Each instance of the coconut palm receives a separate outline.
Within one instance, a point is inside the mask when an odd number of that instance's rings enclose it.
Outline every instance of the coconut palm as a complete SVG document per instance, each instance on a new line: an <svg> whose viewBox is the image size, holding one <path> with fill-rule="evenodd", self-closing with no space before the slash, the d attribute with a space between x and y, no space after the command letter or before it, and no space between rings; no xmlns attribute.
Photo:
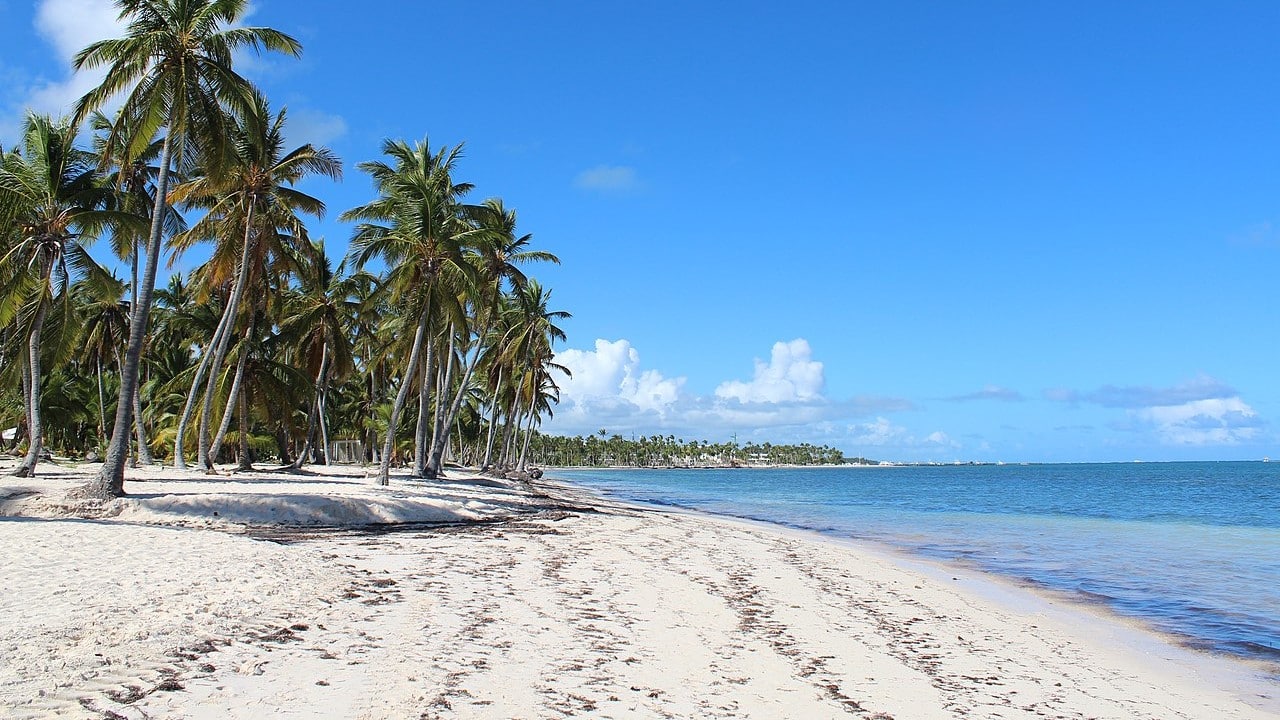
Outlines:
<svg viewBox="0 0 1280 720"><path fill-rule="evenodd" d="M527 280L519 266L528 262L550 262L558 264L560 260L552 253L528 249L532 234L516 235L516 212L505 207L501 199L489 199L468 213L477 227L475 260L478 280L472 303L478 329L475 334L473 355L465 362L465 369L452 400L442 413L437 413L437 422L425 473L426 477L433 478L439 475L453 422L465 395L471 389L470 381L501 308L500 302L505 285L515 289L523 287Z"/></svg>
<svg viewBox="0 0 1280 720"><path fill-rule="evenodd" d="M42 444L40 406L42 345L44 329L51 313L61 313L60 329L70 332L76 325L70 321L71 307L69 290L73 275L105 274L83 248L82 242L100 232L108 221L122 222L122 214L104 210L111 195L97 171L96 158L74 146L75 130L71 122L29 113L24 122L22 150L7 153L0 164L0 214L11 237L0 264L0 327L17 321L26 342L25 397L29 450L14 475L34 475Z"/></svg>
<svg viewBox="0 0 1280 720"><path fill-rule="evenodd" d="M505 405L506 423L500 445L499 466L507 466L515 455L513 442L518 433L520 423L530 415L536 415L558 397L558 389L550 380L549 370L554 369L569 376L569 371L551 360L553 343L565 340L565 333L554 323L572 316L564 311L549 310L550 294L536 280L530 279L512 293L503 319L505 330L491 362L497 369L498 382L493 386L494 408L491 429L496 425L498 408ZM486 451L486 465L491 457L491 449Z"/></svg>
<svg viewBox="0 0 1280 720"><path fill-rule="evenodd" d="M320 459L328 465L329 436L326 407L328 394L333 384L351 375L355 369L350 332L358 307L358 290L364 282L362 278L343 275L341 267L335 274L322 242L313 243L309 264L301 274L298 287L287 296L285 314L280 324L282 338L294 345L298 362L315 381L314 399L309 405L307 427L303 447L294 464L298 468L304 463L317 429L320 435Z"/></svg>
<svg viewBox="0 0 1280 720"><path fill-rule="evenodd" d="M153 332L149 335L145 361L148 380L145 392L150 401L145 410L149 424L155 429L153 441L158 448L172 449L173 436L199 358L208 352L207 345L221 317L222 298L216 297L200 300L182 275L174 274L165 287L156 288L153 312Z"/></svg>
<svg viewBox="0 0 1280 720"><path fill-rule="evenodd" d="M120 395L112 438L99 479L84 490L87 494L105 498L124 495L123 478L132 413L131 395L136 392L144 338L146 334L163 233L172 157L182 157L192 139L213 148L229 136L223 104L239 111L252 103L251 85L233 70L233 50L244 48L277 50L295 56L302 50L298 41L273 29L256 27L231 27L247 12L248 0L117 0L121 19L128 21L125 37L95 42L74 57L76 70L107 66L106 78L76 103L76 118L84 118L119 94L125 94L119 117L108 136L108 145L123 144L128 159L138 157L162 128L164 137L159 163L146 263L133 313L129 342L121 374Z"/></svg>
<svg viewBox="0 0 1280 720"><path fill-rule="evenodd" d="M263 95L254 92L252 106L231 127L231 141L220 172L207 174L175 188L171 199L207 210L203 218L189 230L175 237L172 244L179 253L204 238L216 241L214 256L207 265L208 281L217 285L229 274L235 274L234 286L210 346L197 371L179 425L174 448L175 465L184 466L182 447L186 424L193 406L197 388L207 375L199 432L199 465L211 468L209 453L212 443L209 433L218 374L225 359L237 315L245 312L244 294L252 277L261 279L269 259L287 257L293 248L281 247L281 242L300 241L306 234L298 212L322 217L325 207L321 201L292 187L307 176L318 174L334 179L341 179L341 163L330 150L306 144L286 153L284 149L285 110L273 116Z"/></svg>
<svg viewBox="0 0 1280 720"><path fill-rule="evenodd" d="M115 189L115 206L122 210L150 220L155 208L155 183L160 171L157 163L163 149L163 139L154 136L139 153L131 155L126 140L135 134L128 124L138 122L137 118L120 117L118 121L127 126L113 136L114 122L101 112L94 111L90 118L90 125L94 132L93 150L110 169L109 178ZM137 307L139 284L139 254L145 246L148 227L140 227L137 231L112 233L112 248L117 257L130 262L130 308ZM144 465L154 464L148 444L147 433L142 414L140 385L132 399L135 432L138 450L138 462ZM181 215L167 204L163 221L164 235L171 236L185 229L185 223Z"/></svg>
<svg viewBox="0 0 1280 720"><path fill-rule="evenodd" d="M342 220L358 222L352 240L352 257L359 268L372 258L382 258L390 268L386 282L394 304L403 309L402 316L406 321L403 331L412 330L412 340L390 416L378 474L378 483L387 485L398 420L410 390L414 388L432 321L445 313L458 314L453 299L458 295L443 286L459 287L473 271L463 256L475 232L462 216L461 197L472 188L469 183L454 183L452 176L462 145L433 152L427 140L411 145L401 140L383 142L383 151L393 162L369 161L357 166L372 176L379 198L343 214Z"/></svg>
<svg viewBox="0 0 1280 720"><path fill-rule="evenodd" d="M112 274L104 277L88 278L77 283L73 289L73 295L77 297L76 304L83 322L83 335L80 343L83 362L93 368L97 382L99 419L99 443L105 444L107 430L103 376L103 366L120 365L120 351L127 341L129 306L122 298L125 292L125 283ZM140 445L139 458L150 457L144 445Z"/></svg>

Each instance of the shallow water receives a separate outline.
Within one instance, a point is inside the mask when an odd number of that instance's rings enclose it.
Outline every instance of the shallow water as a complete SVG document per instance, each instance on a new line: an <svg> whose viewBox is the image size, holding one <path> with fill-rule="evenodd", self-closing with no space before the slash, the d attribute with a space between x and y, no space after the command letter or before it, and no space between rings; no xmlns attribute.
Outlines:
<svg viewBox="0 0 1280 720"><path fill-rule="evenodd" d="M930 557L971 563L982 569L1101 602L1120 613L1137 617L1198 647L1274 662L1280 661L1280 463L1183 463L825 468L728 470L557 470L555 475L621 499L678 506L892 544Z"/></svg>

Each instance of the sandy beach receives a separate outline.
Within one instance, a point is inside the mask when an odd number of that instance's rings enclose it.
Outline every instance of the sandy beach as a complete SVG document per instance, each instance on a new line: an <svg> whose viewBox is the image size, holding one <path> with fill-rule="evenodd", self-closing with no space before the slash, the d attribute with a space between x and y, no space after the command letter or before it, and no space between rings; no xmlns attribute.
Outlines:
<svg viewBox="0 0 1280 720"><path fill-rule="evenodd" d="M35 479L6 478L0 486L0 714L6 717L173 718L896 718L1277 718L1277 684L1249 666L1199 654L1087 608L999 583L976 572L916 561L879 550L758 524L610 503L552 481L532 487L455 473L437 484L394 482L381 489L359 468L328 469L304 476L266 473L209 477L163 469L130 470L129 498L94 507L68 506L61 497L94 467L47 465Z"/></svg>

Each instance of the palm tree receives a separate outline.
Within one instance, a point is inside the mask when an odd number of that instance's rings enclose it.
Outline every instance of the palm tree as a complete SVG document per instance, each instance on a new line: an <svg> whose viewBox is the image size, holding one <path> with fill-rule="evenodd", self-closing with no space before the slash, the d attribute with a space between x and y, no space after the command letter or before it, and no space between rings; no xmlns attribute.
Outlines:
<svg viewBox="0 0 1280 720"><path fill-rule="evenodd" d="M471 209L470 215L478 230L475 260L478 267L478 287L472 304L479 328L475 335L473 356L465 364L465 369L452 401L442 413L437 413L437 423L425 474L429 478L437 477L442 467L444 450L447 446L451 427L465 395L469 391L472 374L477 367L485 342L490 340L491 330L502 307L500 301L505 284L514 289L523 288L527 281L519 265L533 261L559 263L559 259L552 253L527 249L533 235L516 236L516 212L506 208L500 199L488 199L480 206Z"/></svg>
<svg viewBox="0 0 1280 720"><path fill-rule="evenodd" d="M180 274L172 275L167 286L156 289L153 316L154 329L148 340L146 360L149 379L147 392L150 402L146 409L147 419L155 430L153 441L160 448L172 448L174 430L198 362L193 356L202 356L208 352L207 343L212 336L221 316L222 303L218 298L200 300Z"/></svg>
<svg viewBox="0 0 1280 720"><path fill-rule="evenodd" d="M461 216L460 197L472 188L469 183L454 183L451 176L463 146L443 147L433 154L427 140L414 144L388 140L383 143L383 152L394 160L392 165L378 160L361 163L358 168L372 176L380 197L343 214L341 220L358 222L350 249L358 268L374 257L381 257L390 266L387 281L394 303L403 308L403 317L412 320L414 330L410 350L391 411L378 474L379 484L388 484L390 463L399 417L418 372L431 321L449 308L441 306L457 293L442 291L445 283L461 284L459 280L472 274L472 269L463 256L473 231Z"/></svg>
<svg viewBox="0 0 1280 720"><path fill-rule="evenodd" d="M107 429L103 383L103 365L113 363L118 367L120 363L120 349L127 342L129 306L122 298L125 292L125 283L111 275L82 280L73 287L73 294L78 296L77 304L84 323L81 343L83 360L94 368L97 381L99 416L99 445L105 444ZM144 445L140 445L139 452L140 459L150 457Z"/></svg>
<svg viewBox="0 0 1280 720"><path fill-rule="evenodd" d="M550 370L554 369L568 376L568 370L552 361L554 343L565 339L565 333L554 322L571 317L568 312L549 310L550 294L536 280L530 279L513 293L508 320L509 324L502 343L500 362L504 373L510 378L509 403L506 413L506 428L502 439L500 465L508 465L515 454L511 443L518 435L521 421L527 417L531 423L542 409L558 399L558 388L550 379ZM495 400L503 395L503 387L495 389ZM493 423L496 424L496 410Z"/></svg>
<svg viewBox="0 0 1280 720"><path fill-rule="evenodd" d="M127 127L115 136L117 141L112 143L113 121L100 112L94 111L90 118L90 125L95 132L93 148L104 164L111 166L111 180L115 188L115 206L122 210L149 220L155 209L155 183L160 171L157 161L163 150L163 140L154 136L141 152L131 156L127 144L122 140L133 135L132 129ZM133 232L117 232L112 234L112 247L117 257L130 262L130 308L137 307L139 286L139 254L147 238L147 227L141 227ZM141 390L140 385L132 400L139 464L150 466L154 463L148 444L147 433L142 415ZM164 234L171 236L185 229L185 221L172 207L166 206L163 222ZM120 117L122 123L137 122L136 118Z"/></svg>
<svg viewBox="0 0 1280 720"><path fill-rule="evenodd" d="M298 361L315 381L314 399L309 406L307 427L302 450L293 464L297 467L304 463L318 425L322 462L328 464L329 439L326 403L331 386L351 375L355 368L350 331L359 308L356 298L363 279L355 276L343 276L341 267L335 274L325 253L323 242L314 242L309 264L301 275L298 288L287 296L285 316L280 323L281 335L296 348Z"/></svg>
<svg viewBox="0 0 1280 720"><path fill-rule="evenodd" d="M25 400L29 442L26 457L13 474L24 476L34 475L42 444L40 405L42 344L44 327L51 311L63 314L59 328L73 329L69 288L72 274L88 275L105 273L85 251L80 241L98 234L108 220L120 220L119 214L104 210L111 192L101 183L94 156L74 147L75 131L71 122L29 113L24 123L22 151L9 152L0 163L0 215L13 236L0 264L0 327L19 320L27 343Z"/></svg>
<svg viewBox="0 0 1280 720"><path fill-rule="evenodd" d="M127 146L126 159L138 158L160 130L164 129L145 269L131 319L129 343L121 372L120 395L112 438L99 479L84 489L85 494L104 498L124 495L124 475L133 407L130 401L137 388L143 343L146 334L163 234L172 157L183 157L192 138L215 148L228 136L223 103L235 110L245 108L252 102L251 84L233 70L232 54L237 48L270 49L297 56L302 48L292 37L265 27L230 27L245 14L248 0L117 0L121 19L129 20L125 37L95 42L74 57L76 70L107 66L104 81L82 97L76 105L76 119L82 119L120 93L126 95L117 121L108 136L108 144Z"/></svg>
<svg viewBox="0 0 1280 720"><path fill-rule="evenodd" d="M197 370L179 425L174 448L175 465L184 467L182 444L197 388L208 374L199 430L199 463L204 468L212 467L210 429L218 374L228 350L236 317L244 312L244 293L251 278L261 279L269 258L288 255L290 248L281 247L281 241L300 241L306 235L298 211L321 217L326 209L321 201L292 187L308 175L319 174L336 180L341 178L341 163L331 151L308 144L284 153L285 110L272 117L264 96L255 92L252 107L233 125L229 152L220 172L208 174L174 188L171 199L208 210L195 226L174 238L173 245L180 252L201 239L213 238L217 244L208 266L210 278L215 282L234 266L235 283L210 347Z"/></svg>

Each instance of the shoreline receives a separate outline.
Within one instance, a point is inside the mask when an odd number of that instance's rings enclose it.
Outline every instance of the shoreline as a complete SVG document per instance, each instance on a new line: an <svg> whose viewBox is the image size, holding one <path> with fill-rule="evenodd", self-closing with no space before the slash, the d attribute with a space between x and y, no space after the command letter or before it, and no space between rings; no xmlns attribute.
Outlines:
<svg viewBox="0 0 1280 720"><path fill-rule="evenodd" d="M440 482L369 486L360 472L284 479L270 473L215 478L152 470L153 482L128 481L132 496L112 514L90 521L57 514L56 503L42 505L48 517L11 517L15 504L36 507L17 487L36 485L49 494L75 481L81 470L0 485L0 538L7 550L0 577L11 590L0 602L0 707L17 717L78 716L251 718L275 711L294 717L860 717L868 720L971 717L1276 718L1277 684L1256 677L1235 685L1192 651L1157 641L1135 646L1143 632L1012 586L999 587L981 573L893 554L881 548L770 524L616 501L551 477L529 486L455 474ZM334 528L333 517L398 516L396 529ZM225 516L268 518L278 537L257 539ZM1002 604L1001 592L1034 604ZM435 525L404 525L429 516Z"/></svg>
<svg viewBox="0 0 1280 720"><path fill-rule="evenodd" d="M1220 635L1197 633L1198 624L1173 621L1156 611L1146 611L1122 592L1113 596L1084 591L1069 583L1055 583L1037 576L1035 568L1011 568L998 562L1003 552L998 544L963 546L953 552L928 552L938 538L925 535L903 539L882 527L876 532L837 515L786 513L792 508L785 503L782 512L771 506L737 502L730 491L714 485L708 496L680 492L681 482L665 483L655 478L653 486L623 482L620 474L591 478L591 471L578 468L557 468L548 472L566 471L568 478L558 477L569 483L581 482L612 500L754 523L804 533L838 542L849 542L870 551L886 552L903 560L945 569L973 571L999 584L1075 606L1139 628L1190 651L1244 665L1280 683L1280 648L1259 638L1257 642L1236 641ZM1230 605L1211 606L1211 609L1224 609Z"/></svg>
<svg viewBox="0 0 1280 720"><path fill-rule="evenodd" d="M643 508L785 534L810 542L831 544L874 555L942 582L964 580L966 590L1016 611L1049 613L1064 619L1076 619L1082 615L1098 623L1096 630L1111 630L1126 644L1153 652L1169 648L1178 651L1180 662L1197 668L1197 672L1215 675L1228 684L1247 685L1254 679L1275 684L1276 701L1273 708L1280 716L1280 662L1222 651L1197 645L1194 637L1164 630L1140 616L1121 613L1103 601L1026 578L1021 579L984 569L975 563L928 556L906 547L868 537L842 536L807 527L769 520L701 509L674 503L648 502L610 497L592 488L576 485L570 480L549 475L540 482L558 482L567 490L581 492L599 501Z"/></svg>

